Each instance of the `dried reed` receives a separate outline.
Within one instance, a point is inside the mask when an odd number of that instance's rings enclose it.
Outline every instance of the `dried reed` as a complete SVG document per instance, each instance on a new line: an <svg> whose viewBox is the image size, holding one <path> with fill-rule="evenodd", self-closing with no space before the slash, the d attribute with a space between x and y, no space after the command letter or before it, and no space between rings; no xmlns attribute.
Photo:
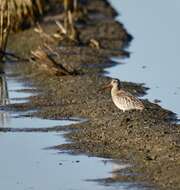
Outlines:
<svg viewBox="0 0 180 190"><path fill-rule="evenodd" d="M65 11L69 11L73 12L77 7L77 0L64 0L64 9Z"/></svg>
<svg viewBox="0 0 180 190"><path fill-rule="evenodd" d="M30 25L34 24L36 21L38 16L42 15L45 7L45 4L46 0L0 0L0 60L2 60L7 44L8 37L11 30L16 31Z"/></svg>
<svg viewBox="0 0 180 190"><path fill-rule="evenodd" d="M37 17L43 14L43 12L45 5L45 0L0 0L1 1L8 1L9 6L10 10L9 9L12 19L11 17L12 28L13 30L17 30L18 29L24 25L29 25L34 24L34 23L37 19Z"/></svg>
<svg viewBox="0 0 180 190"><path fill-rule="evenodd" d="M9 36L11 21L10 22L11 17L10 15L9 6L8 2L4 0L0 0L0 61L1 61L4 55L3 52L5 51L7 43L8 36Z"/></svg>

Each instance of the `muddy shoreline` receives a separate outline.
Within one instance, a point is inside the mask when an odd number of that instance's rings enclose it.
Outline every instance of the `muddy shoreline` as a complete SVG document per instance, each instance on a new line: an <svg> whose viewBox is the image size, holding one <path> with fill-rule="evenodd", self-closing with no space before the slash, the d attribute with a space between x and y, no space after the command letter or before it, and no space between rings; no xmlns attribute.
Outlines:
<svg viewBox="0 0 180 190"><path fill-rule="evenodd" d="M104 84L108 83L111 79L103 76L104 69L116 64L109 60L113 56L128 56L128 53L123 48L128 45L132 38L123 27L123 25L115 21L116 12L110 6L107 2L98 0L88 1L87 8L89 16L83 27L79 27L80 35L80 40L84 44L80 46L75 44L72 45L62 44L53 47L59 54L59 59L64 66L76 69L78 75L66 76L56 76L50 75L42 70L38 70L36 65L28 62L22 63L12 64L11 68L14 74L23 76L23 80L37 88L39 94L30 98L30 103L10 105L7 109L18 111L36 109L40 110L32 115L45 118L57 119L75 117L87 119L87 121L83 123L72 125L65 128L70 132L65 136L73 143L53 147L62 150L69 150L73 153L85 153L90 155L124 160L133 166L126 171L129 175L123 175L119 174L116 178L110 179L105 179L104 182L122 181L127 180L141 182L148 182L153 185L158 189L180 189L180 129L178 125L172 123L171 121L175 119L175 115L171 112L162 108L156 104L152 103L147 100L143 100L146 108L143 113L136 111L131 111L123 113L116 108L112 102L109 92L97 92ZM9 49L15 52L20 56L26 58L30 56L30 51L36 49L41 43L40 37L36 34L32 28L12 36L9 41ZM147 89L143 85L131 83L124 81L122 86L132 93L139 96L147 93ZM45 31L52 33L57 29L54 23L50 18L49 14L41 24ZM89 47L87 42L93 38L100 42L101 48L99 49ZM54 129L54 131L63 130L60 128ZM48 131L53 129L44 129ZM0 129L4 131L8 129Z"/></svg>

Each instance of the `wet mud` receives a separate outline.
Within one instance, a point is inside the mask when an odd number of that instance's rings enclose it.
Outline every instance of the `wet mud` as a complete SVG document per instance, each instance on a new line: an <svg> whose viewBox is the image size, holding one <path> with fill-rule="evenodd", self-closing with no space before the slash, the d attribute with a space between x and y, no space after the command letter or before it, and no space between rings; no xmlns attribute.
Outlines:
<svg viewBox="0 0 180 190"><path fill-rule="evenodd" d="M145 108L144 112L132 111L122 112L115 107L111 99L109 91L99 91L100 88L112 79L104 76L104 69L116 64L109 59L113 56L124 57L130 54L123 49L131 42L132 38L124 28L123 25L115 21L116 12L105 1L96 0L87 2L88 17L82 25L77 24L82 45L70 44L65 42L51 47L59 54L59 61L66 67L77 71L77 75L61 76L54 76L47 72L37 68L37 64L27 62L21 63L11 63L11 69L14 75L21 75L25 81L37 89L38 94L30 98L28 103L8 105L6 109L19 111L23 111L35 109L39 111L31 113L31 116L52 119L56 119L76 117L86 119L86 121L58 129L38 129L48 131L56 131L64 129L70 131L65 136L72 142L67 144L59 145L52 148L64 150L68 150L75 154L80 153L85 153L89 155L111 158L120 159L132 165L124 171L126 175L120 174L114 178L104 179L103 182L107 183L127 180L141 182L147 182L158 189L180 189L180 130L179 125L175 124L176 119L176 115L170 111L163 109L157 104L144 100ZM12 35L9 41L9 49L15 52L22 57L29 58L31 50L35 50L42 42L41 38L35 33L33 27L31 29ZM143 84L136 84L122 80L123 88L137 96L142 96L149 91ZM56 29L54 22L50 19L52 15L48 15L41 24L45 31L52 34ZM100 44L100 49L90 47L88 43L90 39L96 39ZM1 131L11 130L0 128Z"/></svg>

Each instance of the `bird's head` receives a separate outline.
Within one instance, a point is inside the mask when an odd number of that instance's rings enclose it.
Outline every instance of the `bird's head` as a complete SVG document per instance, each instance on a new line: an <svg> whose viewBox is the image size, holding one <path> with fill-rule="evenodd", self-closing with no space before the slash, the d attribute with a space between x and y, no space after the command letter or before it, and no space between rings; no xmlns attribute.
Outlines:
<svg viewBox="0 0 180 190"><path fill-rule="evenodd" d="M104 90L109 88L110 89L115 88L119 88L120 86L120 81L117 79L112 79L112 81L108 84L104 86L101 90Z"/></svg>
<svg viewBox="0 0 180 190"><path fill-rule="evenodd" d="M119 88L120 86L120 81L117 79L113 79L110 84L111 86L111 87L115 88Z"/></svg>

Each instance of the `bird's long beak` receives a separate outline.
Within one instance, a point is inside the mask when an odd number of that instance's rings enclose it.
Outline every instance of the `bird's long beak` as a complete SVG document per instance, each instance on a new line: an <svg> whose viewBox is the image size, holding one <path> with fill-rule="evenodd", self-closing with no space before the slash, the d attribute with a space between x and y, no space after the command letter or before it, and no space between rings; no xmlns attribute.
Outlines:
<svg viewBox="0 0 180 190"><path fill-rule="evenodd" d="M106 89L111 89L112 87L111 83L108 84L102 87L99 91L102 91Z"/></svg>

